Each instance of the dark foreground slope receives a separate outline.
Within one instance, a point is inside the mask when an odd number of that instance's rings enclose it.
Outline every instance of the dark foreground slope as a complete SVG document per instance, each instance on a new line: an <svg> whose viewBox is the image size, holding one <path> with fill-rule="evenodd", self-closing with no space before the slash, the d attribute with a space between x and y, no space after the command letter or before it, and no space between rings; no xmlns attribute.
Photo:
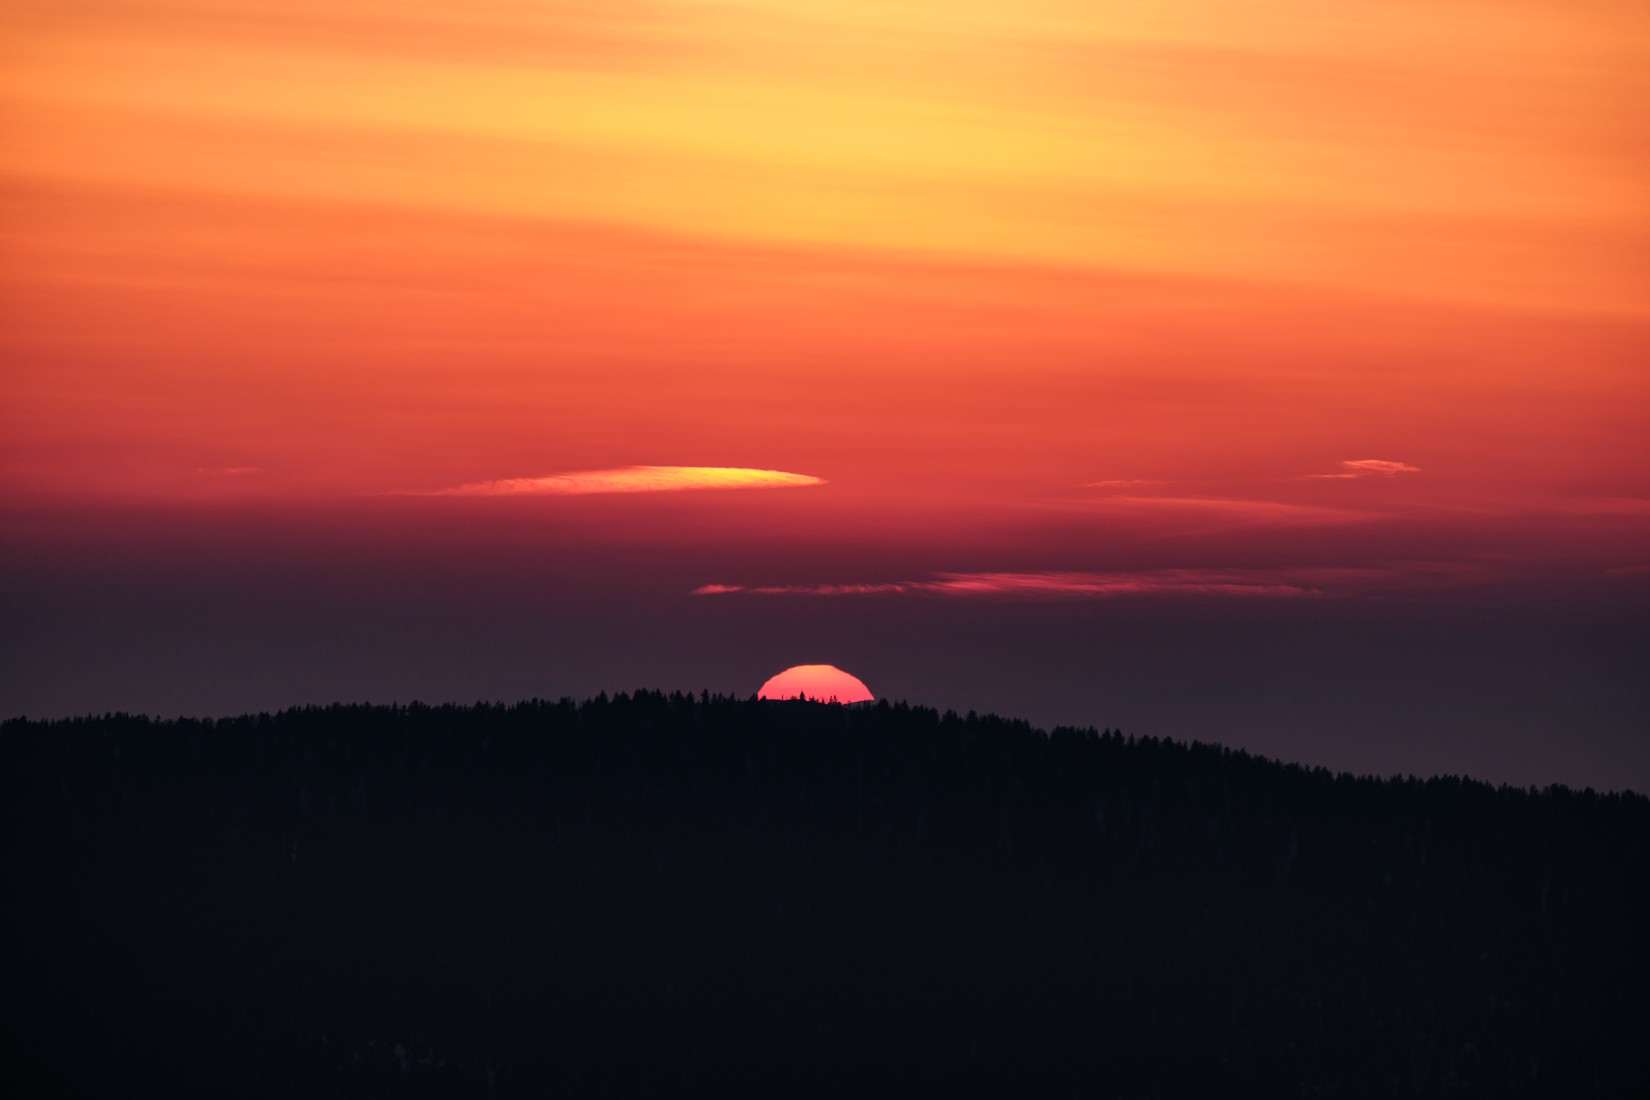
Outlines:
<svg viewBox="0 0 1650 1100"><path fill-rule="evenodd" d="M903 706L858 708L641 694L609 700L478 708L336 707L204 723L108 718L58 724L7 723L0 732L5 999L11 1008L0 1072L41 1093L128 1095L138 1086L213 1096L557 1095L637 1091L1027 1093L1090 1096L1631 1094L1647 1086L1646 929L1650 922L1650 800L1552 789L1538 794L1455 780L1373 781L1304 770L1222 750L949 716Z"/></svg>

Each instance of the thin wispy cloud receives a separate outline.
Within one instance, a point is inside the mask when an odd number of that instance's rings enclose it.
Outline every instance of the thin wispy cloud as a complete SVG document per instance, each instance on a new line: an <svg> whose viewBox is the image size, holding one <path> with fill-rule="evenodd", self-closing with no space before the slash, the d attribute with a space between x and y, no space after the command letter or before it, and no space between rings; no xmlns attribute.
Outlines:
<svg viewBox="0 0 1650 1100"><path fill-rule="evenodd" d="M900 594L932 594L957 597L1003 597L1027 599L1074 597L1110 597L1136 595L1208 595L1250 597L1309 597L1323 594L1315 586L1262 571L1236 570L1160 570L1139 572L1084 572L1080 571L939 573L926 580L873 583L766 585L707 584L691 591L694 596L718 596L736 594L767 596L842 596Z"/></svg>
<svg viewBox="0 0 1650 1100"><path fill-rule="evenodd" d="M531 478L511 478L472 483L419 495L460 496L570 496L579 495L791 488L824 485L824 479L808 475L776 470L734 467L662 466L645 465L599 470L576 471Z"/></svg>
<svg viewBox="0 0 1650 1100"><path fill-rule="evenodd" d="M1265 575L1240 571L1169 570L1140 573L1032 572L1002 572L943 574L934 583L936 590L955 595L1060 596L1106 597L1128 595L1200 595L1297 597L1321 594L1320 590Z"/></svg>
<svg viewBox="0 0 1650 1100"><path fill-rule="evenodd" d="M1568 514L1590 516L1650 517L1650 498L1632 497L1593 497L1566 502L1553 509Z"/></svg>
<svg viewBox="0 0 1650 1100"><path fill-rule="evenodd" d="M735 594L756 595L825 596L866 595L911 593L937 590L933 582L916 581L875 583L768 585L753 586L722 584L707 584L691 590L690 595L701 596L714 596Z"/></svg>
<svg viewBox="0 0 1650 1100"><path fill-rule="evenodd" d="M1142 597L1300 598L1343 597L1374 592L1429 589L1479 582L1490 578L1480 563L1413 561L1365 567L1315 566L1269 568L1188 568L1127 571L1013 571L941 572L921 580L849 583L811 583L772 585L706 584L690 591L693 596L765 596L826 597L904 595L1031 600Z"/></svg>
<svg viewBox="0 0 1650 1100"><path fill-rule="evenodd" d="M1319 473L1306 475L1309 479L1330 480L1344 480L1370 478L1390 478L1402 474L1417 473L1421 472L1419 467L1400 461L1380 459L1361 459L1357 460L1344 460L1339 463L1340 469L1335 472Z"/></svg>
<svg viewBox="0 0 1650 1100"><path fill-rule="evenodd" d="M1213 520L1220 524L1268 524L1301 526L1361 522L1375 517L1368 513L1340 508L1261 499L1189 496L1150 496L1130 495L1106 497L1092 502L1094 507L1154 516L1190 515L1201 521Z"/></svg>

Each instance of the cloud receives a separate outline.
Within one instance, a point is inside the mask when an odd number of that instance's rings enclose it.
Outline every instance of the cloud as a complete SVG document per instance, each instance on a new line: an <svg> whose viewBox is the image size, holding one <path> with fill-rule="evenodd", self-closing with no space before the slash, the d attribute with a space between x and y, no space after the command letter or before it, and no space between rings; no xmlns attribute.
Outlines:
<svg viewBox="0 0 1650 1100"><path fill-rule="evenodd" d="M1608 516L1639 517L1650 516L1650 498L1622 497L1594 497L1566 502L1558 506L1556 510L1568 514L1588 516Z"/></svg>
<svg viewBox="0 0 1650 1100"><path fill-rule="evenodd" d="M1373 518L1371 514L1339 508L1254 499L1188 496L1121 496L1108 497L1092 502L1092 506L1156 515L1178 513L1195 515L1207 519L1211 518L1227 523L1250 524L1314 525L1359 522Z"/></svg>
<svg viewBox="0 0 1650 1100"><path fill-rule="evenodd" d="M514 478L472 483L418 495L469 496L559 496L625 493L646 493L706 490L763 489L815 486L825 484L823 479L807 475L773 470L735 467L631 466L611 469L580 471L530 478Z"/></svg>
<svg viewBox="0 0 1650 1100"><path fill-rule="evenodd" d="M1392 477L1401 474L1421 472L1419 467L1399 461L1379 459L1360 459L1358 460L1342 460L1339 464L1342 469L1338 472L1311 474L1306 477L1313 479L1329 479L1334 480L1376 477Z"/></svg>
<svg viewBox="0 0 1650 1100"><path fill-rule="evenodd" d="M1422 590L1476 583L1494 578L1479 562L1404 561L1365 567L1315 566L1264 568L1197 568L1124 571L1000 571L936 573L926 580L860 583L767 585L706 584L691 591L694 596L744 595L814 597L900 594L1031 600L1074 598L1161 597L1300 598L1343 597L1366 593Z"/></svg>
<svg viewBox="0 0 1650 1100"><path fill-rule="evenodd" d="M1112 573L1071 571L938 573L928 580L853 584L811 584L754 586L707 584L689 594L703 596L738 594L755 595L827 596L895 594L933 594L956 597L1002 597L1028 599L1067 597L1110 597L1136 595L1211 595L1245 597L1306 597L1322 595L1321 589L1294 577L1259 570L1160 570Z"/></svg>
<svg viewBox="0 0 1650 1100"><path fill-rule="evenodd" d="M1098 573L1074 572L1021 573L1016 572L940 574L932 589L954 595L1062 596L1098 597L1151 594L1207 594L1235 596L1304 596L1321 594L1318 590L1247 571L1166 570L1135 573Z"/></svg>
<svg viewBox="0 0 1650 1100"><path fill-rule="evenodd" d="M756 586L709 584L694 589L689 593L696 596L733 594L827 596L876 594L914 592L928 590L928 582L894 582L890 583L855 584L827 584Z"/></svg>
<svg viewBox="0 0 1650 1100"><path fill-rule="evenodd" d="M1160 481L1151 479L1110 479L1086 483L1081 487L1106 489L1125 488L1164 484Z"/></svg>

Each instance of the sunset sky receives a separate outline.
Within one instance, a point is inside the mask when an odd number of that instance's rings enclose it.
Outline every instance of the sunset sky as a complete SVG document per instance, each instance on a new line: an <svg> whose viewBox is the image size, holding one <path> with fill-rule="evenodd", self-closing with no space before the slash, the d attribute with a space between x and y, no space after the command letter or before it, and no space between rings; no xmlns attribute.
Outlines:
<svg viewBox="0 0 1650 1100"><path fill-rule="evenodd" d="M1650 7L1637 0L753 0L0 0L0 717L112 710L208 714L336 701L519 699L652 687L749 693L789 664L832 663L892 699L1231 744L1330 768L1650 789L1650 121Z"/></svg>

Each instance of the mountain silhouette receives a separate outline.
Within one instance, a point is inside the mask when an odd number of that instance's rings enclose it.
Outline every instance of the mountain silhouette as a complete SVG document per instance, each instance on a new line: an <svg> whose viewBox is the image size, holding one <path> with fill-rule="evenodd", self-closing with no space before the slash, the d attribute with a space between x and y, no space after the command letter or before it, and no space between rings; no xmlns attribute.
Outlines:
<svg viewBox="0 0 1650 1100"><path fill-rule="evenodd" d="M4 988L13 1010L0 1060L8 1095L341 1096L910 1093L1123 1097L1649 1095L1650 800L1632 793L1499 788L1462 778L1360 778L1266 760L1229 749L881 703L856 707L644 691L590 700L466 706L325 706L225 719L160 721L124 715L0 726Z"/></svg>

